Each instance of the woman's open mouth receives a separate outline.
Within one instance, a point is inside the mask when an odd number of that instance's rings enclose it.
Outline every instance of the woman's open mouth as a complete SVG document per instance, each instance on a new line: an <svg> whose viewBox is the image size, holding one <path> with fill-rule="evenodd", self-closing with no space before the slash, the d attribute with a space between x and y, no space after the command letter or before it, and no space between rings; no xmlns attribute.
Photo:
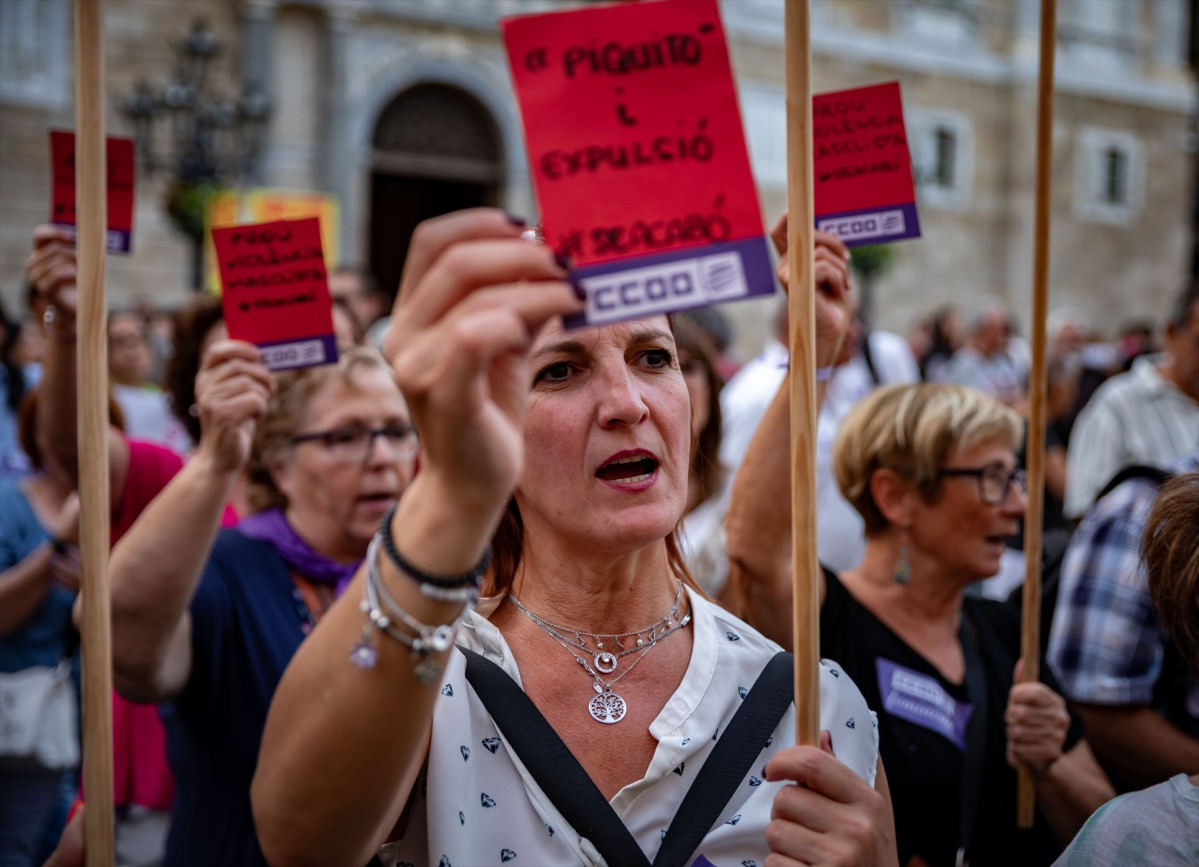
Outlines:
<svg viewBox="0 0 1199 867"><path fill-rule="evenodd" d="M599 468L595 474L597 478L610 484L622 487L636 487L652 481L657 472L660 462L650 454L645 452L627 453L615 455Z"/></svg>

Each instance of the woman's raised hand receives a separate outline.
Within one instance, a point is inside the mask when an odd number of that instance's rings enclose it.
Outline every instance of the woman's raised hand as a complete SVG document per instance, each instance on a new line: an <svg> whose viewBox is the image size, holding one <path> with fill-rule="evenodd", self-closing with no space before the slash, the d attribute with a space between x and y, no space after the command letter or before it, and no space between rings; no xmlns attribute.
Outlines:
<svg viewBox="0 0 1199 867"><path fill-rule="evenodd" d="M75 318L77 299L76 285L77 273L77 253L71 233L62 227L47 224L36 227L33 234L34 249L25 262L26 276L34 290L56 308L60 315Z"/></svg>
<svg viewBox="0 0 1199 867"><path fill-rule="evenodd" d="M813 264L814 280L817 290L815 297L816 357L818 366L825 367L835 363L853 317L852 285L849 267L850 256L848 249L838 237L828 232L813 230L814 258ZM788 252L788 216L785 212L771 229L770 236L779 257L777 276L784 289L789 291L790 267Z"/></svg>
<svg viewBox="0 0 1199 867"><path fill-rule="evenodd" d="M1026 764L1037 778L1041 777L1056 760L1062 756L1070 720L1064 699L1041 682L1019 682L1022 661L1018 662L1005 713L1007 740L1007 762L1013 767Z"/></svg>
<svg viewBox="0 0 1199 867"><path fill-rule="evenodd" d="M778 752L766 765L765 776L768 781L790 780L797 785L786 785L775 795L771 823L767 826L766 839L771 851L765 862L766 867L789 867L796 864L831 865L893 865L897 863L893 822L889 803L882 793L871 787L852 770L833 756L829 732L820 731L820 747L797 746Z"/></svg>
<svg viewBox="0 0 1199 867"><path fill-rule="evenodd" d="M260 360L260 350L252 344L236 340L225 340L214 343L205 354L196 381L195 391L201 428L201 440L197 451L208 456L221 471L238 472L248 460L256 424L265 412L273 386L270 372Z"/></svg>
<svg viewBox="0 0 1199 867"><path fill-rule="evenodd" d="M384 347L422 439L421 476L454 493L462 505L478 504L480 515L497 516L517 484L523 464L523 423L528 394L527 353L537 333L553 317L581 311L583 305L566 280L567 272L547 247L521 240L522 226L495 209L474 209L423 222L413 235L402 283Z"/></svg>

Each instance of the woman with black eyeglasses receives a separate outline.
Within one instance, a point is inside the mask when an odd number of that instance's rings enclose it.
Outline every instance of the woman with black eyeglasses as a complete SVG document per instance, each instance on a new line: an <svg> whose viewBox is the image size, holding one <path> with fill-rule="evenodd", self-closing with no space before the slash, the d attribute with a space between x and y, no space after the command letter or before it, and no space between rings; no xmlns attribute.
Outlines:
<svg viewBox="0 0 1199 867"><path fill-rule="evenodd" d="M1023 425L1014 411L970 388L912 383L879 389L859 403L846 419L834 449L834 470L842 493L864 518L868 547L861 565L840 575L825 571L822 591L821 654L839 661L878 714L880 749L892 788L900 865L1048 865L1089 815L1115 793L1082 737L1082 725L1068 709L1044 664L1040 668L1046 682L1014 684L1020 650L1019 615L1000 603L966 596L968 586L998 572L1007 537L1015 533L1026 503L1024 473L1015 463ZM736 480L728 522L728 541L734 579L746 600L748 619L774 637L790 634L789 490L775 469L785 454L788 385L784 383ZM1031 830L1016 828L1016 770L1019 763L1031 768L1037 781L1037 822Z"/></svg>
<svg viewBox="0 0 1199 867"><path fill-rule="evenodd" d="M164 705L169 753L176 783L175 808L164 864L266 865L254 829L248 796L267 710L280 677L302 641L357 570L382 519L412 479L419 441L389 367L379 354L363 347L344 350L337 364L271 376L252 344L223 340L209 349L195 386L202 433L197 453L149 506L113 551L111 567L115 685L126 697ZM219 530L222 510L243 468L247 469L250 513L233 529Z"/></svg>

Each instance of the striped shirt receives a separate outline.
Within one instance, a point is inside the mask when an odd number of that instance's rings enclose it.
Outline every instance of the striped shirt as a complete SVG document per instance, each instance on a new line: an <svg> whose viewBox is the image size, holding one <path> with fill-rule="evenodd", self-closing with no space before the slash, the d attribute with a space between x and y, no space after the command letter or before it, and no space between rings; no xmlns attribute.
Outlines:
<svg viewBox="0 0 1199 867"><path fill-rule="evenodd" d="M1161 376L1157 366L1163 356L1138 358L1129 372L1114 377L1100 387L1078 417L1070 442L1064 511L1067 517L1080 517L1092 504L1104 485L1122 469L1132 464L1163 465L1194 450L1199 444L1199 404Z"/></svg>

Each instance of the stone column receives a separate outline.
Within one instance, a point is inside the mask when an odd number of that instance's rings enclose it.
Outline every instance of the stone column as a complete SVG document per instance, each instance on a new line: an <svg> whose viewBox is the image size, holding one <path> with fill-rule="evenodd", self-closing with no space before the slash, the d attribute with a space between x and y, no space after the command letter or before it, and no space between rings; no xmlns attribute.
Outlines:
<svg viewBox="0 0 1199 867"><path fill-rule="evenodd" d="M278 0L242 0L242 27L243 33L241 62L243 91L256 91L272 100L274 93L272 78L272 58ZM270 164L271 138L271 123L269 119L265 127L257 161L247 180L251 185L260 186L268 182L266 166Z"/></svg>
<svg viewBox="0 0 1199 867"><path fill-rule="evenodd" d="M322 128L320 163L320 178L322 189L337 196L340 207L339 231L342 260L356 265L357 249L353 242L353 216L349 211L354 153L349 106L350 77L349 72L350 44L360 13L360 4L354 0L332 0L326 6L321 104Z"/></svg>

